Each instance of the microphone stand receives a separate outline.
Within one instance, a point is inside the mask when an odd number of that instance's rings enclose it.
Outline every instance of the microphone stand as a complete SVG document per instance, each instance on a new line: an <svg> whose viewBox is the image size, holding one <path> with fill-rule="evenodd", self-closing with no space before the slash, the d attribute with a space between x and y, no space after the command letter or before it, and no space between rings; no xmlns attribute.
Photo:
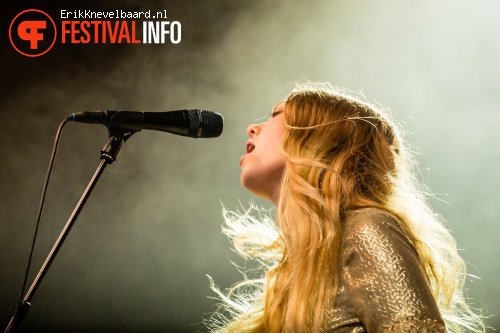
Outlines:
<svg viewBox="0 0 500 333"><path fill-rule="evenodd" d="M42 280L49 268L78 216L107 165L113 163L117 158L124 143L134 132L118 130L109 130L109 135L110 139L101 151L101 162L78 203L59 236L28 291L22 301L17 305L13 315L4 333L15 332L21 321L23 320L31 306L31 301Z"/></svg>

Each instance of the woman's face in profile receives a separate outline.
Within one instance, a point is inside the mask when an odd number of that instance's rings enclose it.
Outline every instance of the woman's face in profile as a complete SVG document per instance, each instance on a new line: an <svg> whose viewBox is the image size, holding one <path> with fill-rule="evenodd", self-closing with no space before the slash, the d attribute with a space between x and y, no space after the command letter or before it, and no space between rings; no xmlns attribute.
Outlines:
<svg viewBox="0 0 500 333"><path fill-rule="evenodd" d="M242 170L241 179L243 186L253 193L265 199L278 203L281 180L285 167L285 159L279 148L280 147L285 129L284 125L283 112L285 108L285 102L276 105L268 122L249 126L247 132L250 138L246 143L246 154L240 158L240 166Z"/></svg>

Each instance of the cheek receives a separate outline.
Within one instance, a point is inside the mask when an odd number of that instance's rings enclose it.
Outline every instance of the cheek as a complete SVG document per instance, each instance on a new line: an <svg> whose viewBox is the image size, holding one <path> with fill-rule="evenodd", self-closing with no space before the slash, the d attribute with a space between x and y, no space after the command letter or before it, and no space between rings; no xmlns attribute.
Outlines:
<svg viewBox="0 0 500 333"><path fill-rule="evenodd" d="M259 159L259 163L264 173L268 173L268 177L276 177L276 175L280 176L283 171L285 164L285 159L283 155L277 145L274 145L269 147L263 151L258 155Z"/></svg>

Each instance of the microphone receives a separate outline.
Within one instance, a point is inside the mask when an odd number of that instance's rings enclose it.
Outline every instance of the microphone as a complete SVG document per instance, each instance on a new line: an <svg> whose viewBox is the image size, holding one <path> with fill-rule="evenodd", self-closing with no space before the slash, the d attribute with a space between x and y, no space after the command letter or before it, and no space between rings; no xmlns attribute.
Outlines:
<svg viewBox="0 0 500 333"><path fill-rule="evenodd" d="M114 111L85 111L77 113L72 113L70 117L72 121L77 122L100 124L105 125L110 130L119 130L131 132L137 132L145 129L161 131L194 138L208 138L217 137L221 135L223 128L223 119L222 115L210 111L195 109L163 112Z"/></svg>

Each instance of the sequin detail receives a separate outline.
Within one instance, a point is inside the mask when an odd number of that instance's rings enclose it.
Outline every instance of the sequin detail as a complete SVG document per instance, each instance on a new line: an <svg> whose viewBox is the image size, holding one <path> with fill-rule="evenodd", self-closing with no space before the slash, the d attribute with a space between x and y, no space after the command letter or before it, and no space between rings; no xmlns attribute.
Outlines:
<svg viewBox="0 0 500 333"><path fill-rule="evenodd" d="M388 327L384 329L384 332L397 332L420 333L437 333L446 332L444 325L435 319L425 318L408 317L400 320L395 321Z"/></svg>
<svg viewBox="0 0 500 333"><path fill-rule="evenodd" d="M388 332L446 332L439 310L429 288L425 274L421 268L417 253L412 243L404 234L395 217L384 211L373 208L359 209L349 216L346 222L342 252L342 279L334 307L328 313L328 327L326 331L331 333Z"/></svg>

